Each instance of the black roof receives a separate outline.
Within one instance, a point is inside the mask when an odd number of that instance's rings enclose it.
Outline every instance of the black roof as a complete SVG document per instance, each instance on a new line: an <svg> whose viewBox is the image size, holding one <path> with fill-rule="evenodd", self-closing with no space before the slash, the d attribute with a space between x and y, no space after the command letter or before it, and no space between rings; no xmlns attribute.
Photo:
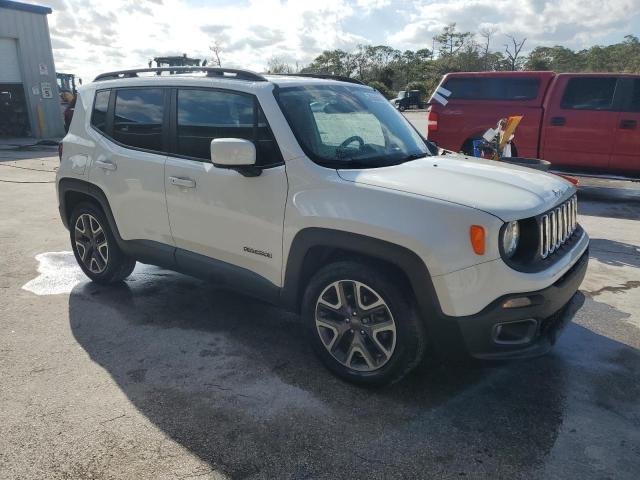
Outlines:
<svg viewBox="0 0 640 480"><path fill-rule="evenodd" d="M52 9L48 7L18 2L13 1L9 0L0 0L0 8L10 9L24 11L32 13L47 15L52 13Z"/></svg>

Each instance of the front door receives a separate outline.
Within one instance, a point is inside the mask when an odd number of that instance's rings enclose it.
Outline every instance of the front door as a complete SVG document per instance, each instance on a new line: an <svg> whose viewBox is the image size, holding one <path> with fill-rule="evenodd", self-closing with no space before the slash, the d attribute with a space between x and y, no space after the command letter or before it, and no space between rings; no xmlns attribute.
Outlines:
<svg viewBox="0 0 640 480"><path fill-rule="evenodd" d="M175 256L179 264L194 261L189 252L222 262L222 266L242 269L248 273L257 274L278 287L281 283L283 224L287 192L286 172L280 153L256 99L251 95L238 92L209 89L185 88L173 91L176 112L174 153L167 159L165 178L167 202L171 230L178 251ZM252 140L256 146L257 164L263 168L260 176L246 177L234 170L214 167L210 159L210 141L215 138L240 138Z"/></svg>
<svg viewBox="0 0 640 480"><path fill-rule="evenodd" d="M593 77L571 77L563 86L561 82L555 87L562 90L562 97L558 91L553 102L547 108L544 119L543 134L542 158L551 162L553 166L604 170L609 168L618 113L614 108L614 99L617 81L616 77L597 76Z"/></svg>
<svg viewBox="0 0 640 480"><path fill-rule="evenodd" d="M612 170L627 174L640 175L640 78L623 78L626 94L622 106L621 111L618 115L616 130L611 163Z"/></svg>

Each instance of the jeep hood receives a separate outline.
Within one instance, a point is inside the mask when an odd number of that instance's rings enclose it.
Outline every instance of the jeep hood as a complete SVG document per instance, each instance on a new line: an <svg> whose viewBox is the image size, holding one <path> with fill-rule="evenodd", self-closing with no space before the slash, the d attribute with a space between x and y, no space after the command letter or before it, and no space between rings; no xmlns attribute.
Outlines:
<svg viewBox="0 0 640 480"><path fill-rule="evenodd" d="M494 215L506 221L530 217L542 213L573 194L575 187L561 177L527 168L494 161L479 159L468 159L461 155L427 157L393 166L367 169L339 169L338 174L342 179L360 184L393 190L451 202L478 209Z"/></svg>

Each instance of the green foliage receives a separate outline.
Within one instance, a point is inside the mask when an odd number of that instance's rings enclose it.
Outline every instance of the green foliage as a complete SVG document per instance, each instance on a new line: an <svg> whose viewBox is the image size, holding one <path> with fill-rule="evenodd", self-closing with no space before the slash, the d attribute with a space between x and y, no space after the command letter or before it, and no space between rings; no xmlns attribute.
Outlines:
<svg viewBox="0 0 640 480"><path fill-rule="evenodd" d="M430 91L427 87L426 83L422 81L413 81L408 83L404 89L407 90L418 90L422 93L423 98L427 96Z"/></svg>
<svg viewBox="0 0 640 480"><path fill-rule="evenodd" d="M536 47L525 57L521 52L526 39L507 35L499 50L495 49L494 30L484 30L477 36L470 32L458 32L454 23L443 28L442 33L434 37L434 52L429 48L401 51L385 45L360 45L353 51L336 50L324 51L301 71L339 75L356 78L374 87L389 99L395 95L390 92L408 89L419 89L427 97L435 88L445 73L464 71L539 70L550 70L558 72L640 72L640 40L635 35L627 35L622 42L607 46L596 46L580 51L574 51L563 46L545 47ZM270 70L288 71L288 66L273 60Z"/></svg>
<svg viewBox="0 0 640 480"><path fill-rule="evenodd" d="M372 82L368 82L368 87L369 86L379 91L385 98L390 99L395 98L396 95L395 95L393 91L388 88L383 82L377 81L370 81Z"/></svg>

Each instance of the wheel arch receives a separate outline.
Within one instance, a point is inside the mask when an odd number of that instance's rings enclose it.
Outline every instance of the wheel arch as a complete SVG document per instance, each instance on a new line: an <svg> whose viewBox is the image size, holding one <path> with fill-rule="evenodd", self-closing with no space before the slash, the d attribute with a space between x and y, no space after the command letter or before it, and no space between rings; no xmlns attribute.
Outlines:
<svg viewBox="0 0 640 480"><path fill-rule="evenodd" d="M427 267L419 256L405 247L372 237L354 233L330 229L312 227L299 231L292 241L287 260L281 298L286 307L299 313L301 300L308 281L320 268L328 263L345 259L362 261L384 269L404 283L415 299L427 292L429 296L439 306Z"/></svg>
<svg viewBox="0 0 640 480"><path fill-rule="evenodd" d="M88 182L82 180L70 178L61 178L58 184L59 208L62 221L66 228L69 229L69 222L72 212L76 205L83 201L89 201L98 205L104 213L110 228L118 244L122 244L122 239L120 235L107 198L103 191L98 187Z"/></svg>
<svg viewBox="0 0 640 480"><path fill-rule="evenodd" d="M314 227L310 227L298 232L292 241L288 257L283 285L280 294L280 301L287 308L299 314L303 294L308 281L315 272L329 261L339 260L343 256L349 255L351 259L362 259L384 268L391 268L391 273L399 276L409 289L424 325L430 342L439 353L450 355L460 355L461 338L459 329L456 322L449 321L443 313L427 266L417 254L405 247L383 240L350 232Z"/></svg>

